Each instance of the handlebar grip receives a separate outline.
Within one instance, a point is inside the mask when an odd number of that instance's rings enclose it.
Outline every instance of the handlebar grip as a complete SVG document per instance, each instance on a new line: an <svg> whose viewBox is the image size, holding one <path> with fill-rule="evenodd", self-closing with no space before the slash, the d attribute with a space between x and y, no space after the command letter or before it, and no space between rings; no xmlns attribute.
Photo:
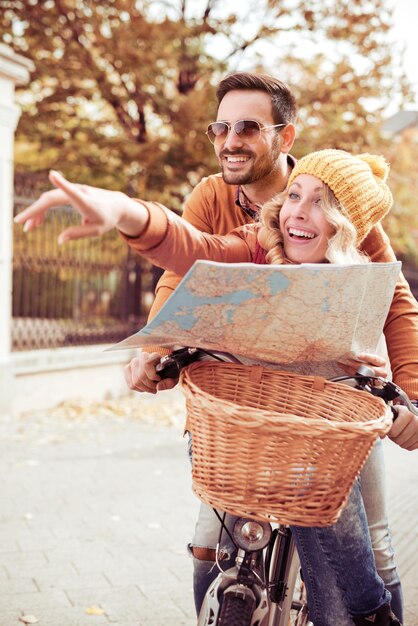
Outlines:
<svg viewBox="0 0 418 626"><path fill-rule="evenodd" d="M164 356L156 366L156 371L159 375L161 380L169 378L178 379L183 368L197 360L199 360L202 352L194 348L181 348L168 355Z"/></svg>
<svg viewBox="0 0 418 626"><path fill-rule="evenodd" d="M157 364L156 368L156 372L157 372L161 380L170 378L175 379L179 378L180 372L179 364L173 359L167 359L165 362L161 361Z"/></svg>
<svg viewBox="0 0 418 626"><path fill-rule="evenodd" d="M394 406L392 406L390 407L393 415L393 422L395 422L399 415L399 410Z"/></svg>

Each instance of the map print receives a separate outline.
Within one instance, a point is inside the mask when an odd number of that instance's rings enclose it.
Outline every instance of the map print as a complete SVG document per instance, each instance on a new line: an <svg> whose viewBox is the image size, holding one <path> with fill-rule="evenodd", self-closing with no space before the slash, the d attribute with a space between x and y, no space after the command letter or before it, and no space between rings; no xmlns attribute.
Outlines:
<svg viewBox="0 0 418 626"><path fill-rule="evenodd" d="M140 331L110 349L124 349L149 345L198 347L231 353L237 356L245 363L262 363L302 373L329 377L343 372L336 363L342 356L364 351L375 352L391 302L401 263L370 263L354 265L313 264L287 265L226 264L199 260L192 267L156 317Z"/></svg>

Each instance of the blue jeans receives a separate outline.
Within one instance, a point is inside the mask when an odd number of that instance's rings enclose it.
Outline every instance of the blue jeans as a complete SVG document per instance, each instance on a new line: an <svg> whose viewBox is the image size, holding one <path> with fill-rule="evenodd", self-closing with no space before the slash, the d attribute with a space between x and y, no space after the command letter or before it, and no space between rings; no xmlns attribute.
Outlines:
<svg viewBox="0 0 418 626"><path fill-rule="evenodd" d="M403 622L403 597L400 578L397 570L387 516L386 492L383 441L378 439L373 450L366 463L360 475L360 486L365 509L378 573L383 580L387 590L391 592L392 597L391 606L393 611L400 621Z"/></svg>
<svg viewBox="0 0 418 626"><path fill-rule="evenodd" d="M349 500L338 522L333 526L321 529L296 527L292 528L298 548L307 589L310 609L310 617L316 626L352 626L351 615L372 613L391 598L382 580L377 574L360 488L360 480L353 487ZM361 483L369 489L378 489L382 492L368 494L373 510L374 526L386 532L379 534L377 553L384 570L386 586L391 586L401 606L402 599L399 580L393 560L393 553L384 512L384 491L381 483L370 480L376 472L381 475L381 442L379 441L362 473ZM210 507L202 504L192 546L215 548L219 537L219 521ZM196 610L199 612L207 587L218 574L213 562L194 559L194 586ZM224 569L234 561L234 548L224 532L221 547L226 559L223 563ZM227 515L226 522L229 529L233 526L235 518ZM400 609L393 606L395 613Z"/></svg>

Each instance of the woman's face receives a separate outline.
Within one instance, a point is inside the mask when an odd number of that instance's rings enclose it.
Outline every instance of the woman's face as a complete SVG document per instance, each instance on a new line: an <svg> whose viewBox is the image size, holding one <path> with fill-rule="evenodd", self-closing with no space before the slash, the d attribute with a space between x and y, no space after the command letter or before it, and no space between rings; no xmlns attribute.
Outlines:
<svg viewBox="0 0 418 626"><path fill-rule="evenodd" d="M279 218L280 227L283 237L284 253L289 260L296 263L319 263L324 261L329 239L335 232L334 228L325 218L322 207L323 183L316 177L306 174L301 174L295 178L288 190L286 199L280 211Z"/></svg>

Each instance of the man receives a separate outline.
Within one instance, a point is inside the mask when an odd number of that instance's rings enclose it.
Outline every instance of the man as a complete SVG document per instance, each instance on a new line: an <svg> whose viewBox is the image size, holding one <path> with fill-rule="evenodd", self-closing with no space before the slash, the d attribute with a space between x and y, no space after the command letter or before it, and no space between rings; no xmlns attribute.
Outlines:
<svg viewBox="0 0 418 626"><path fill-rule="evenodd" d="M295 140L296 101L287 86L271 77L239 72L227 77L220 83L217 94L219 104L217 122L225 123L209 125L208 134L214 145L222 175L209 176L195 188L186 202L183 217L202 231L223 235L236 227L257 219L261 205L276 194L282 192L295 161L289 153ZM418 397L418 307L405 281L401 279L397 285L395 299L385 327L394 379L414 398ZM391 554L390 540L384 520L384 504L377 495L384 493L384 485L363 489L379 572L393 595L392 607L399 617L402 612L402 600L399 580ZM165 350L157 347L143 352L125 368L125 377L131 389L153 393L173 387L177 380L160 381L154 367ZM213 546L200 545L199 541L203 536L198 530L207 523L207 511L200 514L194 541L191 548L195 570L195 598L198 611L212 575L207 572L213 569L214 551ZM387 238L380 227L376 227L364 242L363 247L373 261L391 261L395 259ZM408 418L402 418L392 429L391 436L395 442L408 449L416 448L418 424L410 413ZM151 319L171 294L181 278L166 271L157 287L156 298L150 314ZM375 452L362 476L362 485L370 485L381 478L379 452ZM403 344L402 353L391 351L390 333L394 338L406 333L409 339L408 345ZM258 122L259 131L253 129L249 121ZM410 341L411 335L414 339L412 348Z"/></svg>
<svg viewBox="0 0 418 626"><path fill-rule="evenodd" d="M226 121L231 127L231 121L248 120L257 120L262 128L256 140L249 141L230 128L229 132L214 138L214 147L222 173L203 179L193 191L186 202L182 216L200 230L211 233L225 234L237 226L256 220L262 204L284 189L295 160L289 153L295 138L296 102L288 87L275 78L247 73L235 73L222 80L217 93L219 104L217 119ZM418 307L405 280L401 278L397 286L394 302L385 327L385 334L393 332L397 337L412 332L417 347L401 342L402 348L394 353L389 344L388 348L394 380L413 398L418 397ZM129 386L138 391L154 392L174 386L177 381L158 381L154 366L157 360L166 350L158 348L154 354L151 348L144 352L127 367L126 376ZM372 232L364 242L362 248L373 261L382 262L396 260L387 237L379 225ZM174 290L181 278L170 272L165 272L157 285L156 296L150 315L151 320ZM407 448L413 437L413 433L407 432L398 424L393 436L396 443Z"/></svg>
<svg viewBox="0 0 418 626"><path fill-rule="evenodd" d="M286 85L275 79L242 73L229 76L221 82L218 92L219 107L217 120L255 120L268 129L261 131L256 141L247 142L234 131L228 133L224 142L221 137L214 138L214 147L223 175L210 176L199 183L186 202L182 216L197 228L205 232L220 234L225 234L237 227L256 220L262 204L284 189L295 160L289 154L295 138L295 125L297 110L295 98ZM165 350L157 349L155 353L149 349L144 352L127 367L126 374L128 385L138 391L154 392L173 387L177 381L158 382L154 366ZM165 272L157 285L156 298L150 313L151 320L174 290L181 279L171 272ZM257 89L262 84L264 91Z"/></svg>

